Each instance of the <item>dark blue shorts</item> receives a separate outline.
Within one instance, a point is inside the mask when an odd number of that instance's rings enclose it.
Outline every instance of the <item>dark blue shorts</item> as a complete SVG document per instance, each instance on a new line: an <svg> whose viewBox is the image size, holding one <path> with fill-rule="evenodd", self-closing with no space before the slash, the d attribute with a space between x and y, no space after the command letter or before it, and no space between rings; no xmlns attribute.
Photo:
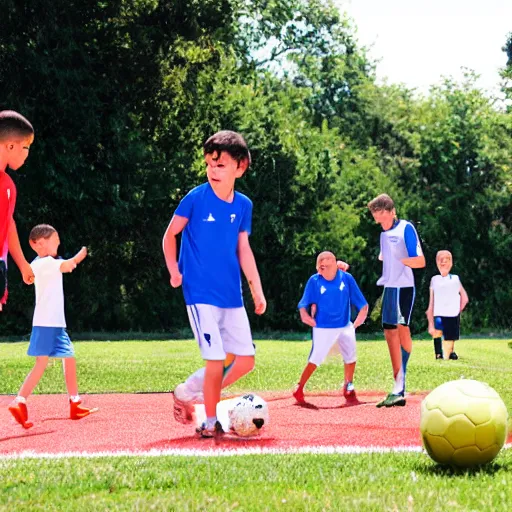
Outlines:
<svg viewBox="0 0 512 512"><path fill-rule="evenodd" d="M442 331L444 340L453 341L459 340L460 334L460 315L459 315L455 317L446 317L438 316L434 317L435 329Z"/></svg>
<svg viewBox="0 0 512 512"><path fill-rule="evenodd" d="M415 298L415 287L405 287L403 288L384 288L384 292L382 304L382 322L384 329L396 329L397 324L407 326L409 325Z"/></svg>
<svg viewBox="0 0 512 512"><path fill-rule="evenodd" d="M66 358L75 356L74 349L70 339L65 328L59 327L46 327L34 326L32 330L29 347L27 353L30 356L46 356L56 358Z"/></svg>

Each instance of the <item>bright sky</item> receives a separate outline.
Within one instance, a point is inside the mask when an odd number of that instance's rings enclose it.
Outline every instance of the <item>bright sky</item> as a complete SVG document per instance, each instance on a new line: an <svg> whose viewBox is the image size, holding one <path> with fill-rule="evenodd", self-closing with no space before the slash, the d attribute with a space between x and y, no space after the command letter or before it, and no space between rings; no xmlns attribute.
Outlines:
<svg viewBox="0 0 512 512"><path fill-rule="evenodd" d="M429 86L439 82L442 76L450 76L458 80L462 77L461 67L470 68L481 76L478 86L491 91L498 92L499 68L506 66L507 55L501 50L512 30L512 0L334 0L355 22L360 45L370 47L370 58L381 60L377 65L377 75L380 80L387 76L389 83L402 83L411 88L417 88L420 92L427 93Z"/></svg>

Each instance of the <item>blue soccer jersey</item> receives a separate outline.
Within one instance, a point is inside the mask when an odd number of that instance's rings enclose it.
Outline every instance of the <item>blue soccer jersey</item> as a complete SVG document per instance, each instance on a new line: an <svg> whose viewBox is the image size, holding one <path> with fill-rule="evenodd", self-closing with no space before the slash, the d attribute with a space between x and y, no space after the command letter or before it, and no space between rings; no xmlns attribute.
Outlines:
<svg viewBox="0 0 512 512"><path fill-rule="evenodd" d="M351 306L354 306L358 311L367 304L367 303L355 280L351 274L338 270L335 278L331 281L327 280L319 274L315 274L309 278L302 298L298 305L299 309L308 307L312 304L316 304L317 308L315 319L317 328L339 328L344 327L350 323Z"/></svg>
<svg viewBox="0 0 512 512"><path fill-rule="evenodd" d="M239 232L251 232L252 202L244 195L235 191L233 202L227 203L216 196L208 182L191 190L182 200L174 214L187 218L188 222L183 231L179 259L179 269L183 276L183 289L186 305L207 304L225 308L243 307L241 283L241 274L237 251Z"/></svg>

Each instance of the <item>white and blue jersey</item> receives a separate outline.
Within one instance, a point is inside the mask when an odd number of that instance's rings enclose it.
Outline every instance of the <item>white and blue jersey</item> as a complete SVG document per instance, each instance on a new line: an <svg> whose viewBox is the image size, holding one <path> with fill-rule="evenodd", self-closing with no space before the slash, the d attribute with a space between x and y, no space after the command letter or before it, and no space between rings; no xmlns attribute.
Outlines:
<svg viewBox="0 0 512 512"><path fill-rule="evenodd" d="M338 270L335 278L331 281L327 280L318 273L310 277L306 285L303 296L298 305L298 309L306 308L312 304L316 304L317 308L315 319L317 328L341 328L346 326L350 323L351 309L353 305L358 311L367 304L367 303L355 280L351 274Z"/></svg>
<svg viewBox="0 0 512 512"><path fill-rule="evenodd" d="M208 182L191 190L182 200L174 213L189 220L183 231L179 259L179 268L183 278L183 289L186 305L207 304L223 308L234 308L243 306L241 282L241 272L237 252L239 233L244 232L251 233L252 205L251 199L235 191L232 203L218 199Z"/></svg>
<svg viewBox="0 0 512 512"><path fill-rule="evenodd" d="M383 261L383 269L381 278L377 281L377 285L392 288L414 287L414 279L413 270L401 262L402 259L410 257L422 256L423 255L418 235L415 228L409 221L404 220L394 221L392 228L382 232L380 236L380 252L379 259Z"/></svg>

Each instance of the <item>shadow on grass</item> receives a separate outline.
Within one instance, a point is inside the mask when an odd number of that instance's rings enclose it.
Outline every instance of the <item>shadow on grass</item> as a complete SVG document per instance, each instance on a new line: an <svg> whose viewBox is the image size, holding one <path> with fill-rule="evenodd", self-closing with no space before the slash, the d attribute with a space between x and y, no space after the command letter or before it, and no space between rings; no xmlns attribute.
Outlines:
<svg viewBox="0 0 512 512"><path fill-rule="evenodd" d="M432 476L451 477L464 477L477 478L481 477L483 474L492 476L501 471L508 471L512 470L512 463L507 462L501 463L493 461L480 466L465 468L447 465L441 465L429 460L424 462L417 461L414 465L414 469L419 473Z"/></svg>

